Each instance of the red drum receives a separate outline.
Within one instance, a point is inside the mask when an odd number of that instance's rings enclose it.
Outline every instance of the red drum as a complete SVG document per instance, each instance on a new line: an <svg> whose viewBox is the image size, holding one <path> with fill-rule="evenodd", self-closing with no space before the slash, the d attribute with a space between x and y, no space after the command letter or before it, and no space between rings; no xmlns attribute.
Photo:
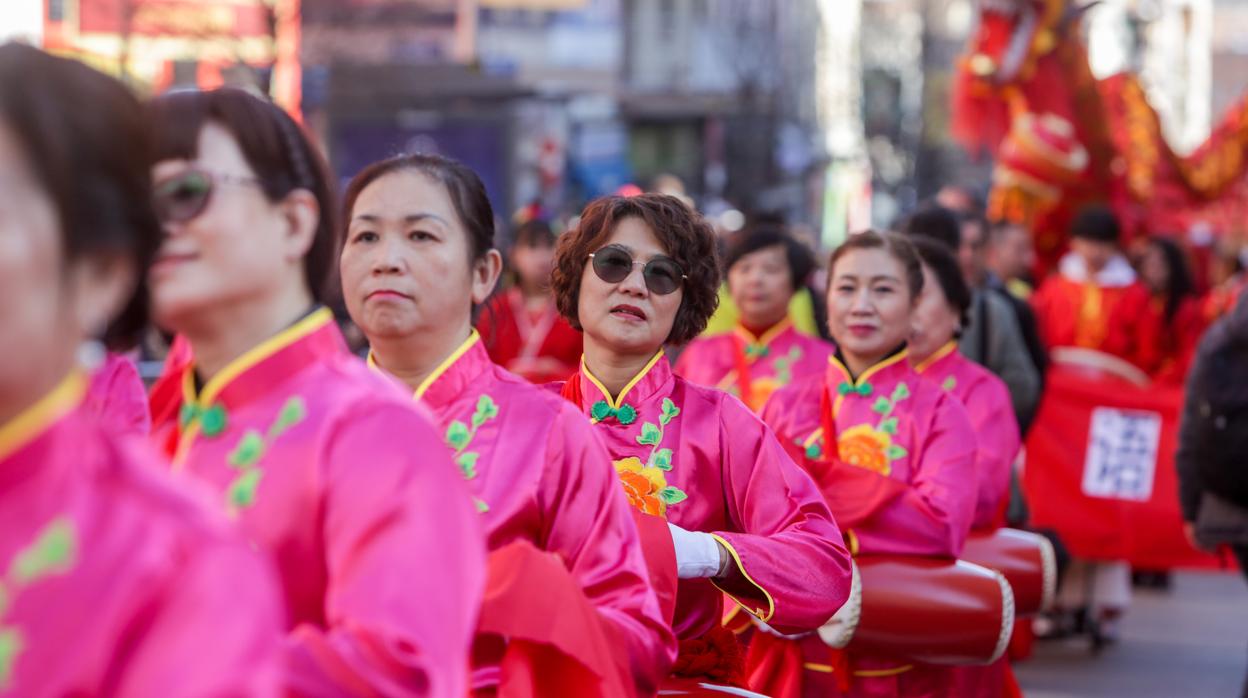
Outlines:
<svg viewBox="0 0 1248 698"><path fill-rule="evenodd" d="M1056 593L1057 577L1056 558L1051 542L1045 537L1035 533L1008 528L1002 528L992 532L973 532L968 539L961 559L1001 572L1011 585L1015 601L1015 611L1018 616L1027 616L1046 611L1052 606Z"/></svg>
<svg viewBox="0 0 1248 698"><path fill-rule="evenodd" d="M1013 629L1014 599L1008 581L998 572L969 562L906 556L862 556L856 559L862 579L862 605L859 623L847 650L855 653L890 656L912 661L945 665L980 665L995 662L1006 649Z"/></svg>

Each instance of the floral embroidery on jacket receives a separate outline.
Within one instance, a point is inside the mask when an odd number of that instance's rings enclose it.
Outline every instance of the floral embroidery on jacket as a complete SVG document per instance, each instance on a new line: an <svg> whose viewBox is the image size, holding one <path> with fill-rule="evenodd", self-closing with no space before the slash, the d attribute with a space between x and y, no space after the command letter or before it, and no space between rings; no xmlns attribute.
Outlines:
<svg viewBox="0 0 1248 698"><path fill-rule="evenodd" d="M908 451L903 446L892 443L892 437L897 434L898 420L892 414L896 404L910 397L909 387L903 382L897 385L890 397L878 397L871 409L881 416L876 427L861 423L842 432L837 438L837 449L840 459L849 464L871 470L885 476L891 474L891 462L907 455Z"/></svg>
<svg viewBox="0 0 1248 698"><path fill-rule="evenodd" d="M259 463L268 449L284 433L306 417L306 404L302 396L293 396L285 402L273 423L264 435L254 429L247 430L227 458L228 466L240 472L226 489L227 512L234 514L255 504L258 487L263 476Z"/></svg>
<svg viewBox="0 0 1248 698"><path fill-rule="evenodd" d="M478 474L476 468L480 452L467 450L482 425L497 418L500 412L498 405L492 397L483 393L478 399L475 409L470 419L470 425L458 420L453 420L448 426L444 440L454 450L453 457L465 480L474 480ZM489 507L483 500L473 497L478 513L489 512Z"/></svg>
<svg viewBox="0 0 1248 698"><path fill-rule="evenodd" d="M72 570L76 563L78 546L76 527L68 517L62 516L51 521L42 528L35 540L19 552L10 563L8 570L0 581L0 691L8 690L18 658L24 648L24 637L20 627L2 624L4 616L18 594L24 589L48 577L64 574Z"/></svg>
<svg viewBox="0 0 1248 698"><path fill-rule="evenodd" d="M651 449L644 464L639 457L629 457L613 462L614 467L631 504L644 513L664 517L668 506L678 504L687 499L687 495L680 489L667 484L666 473L672 470L672 449L661 448L666 426L680 414L680 410L670 398L664 398L658 424L643 422L641 432L635 439L639 445L650 445Z"/></svg>

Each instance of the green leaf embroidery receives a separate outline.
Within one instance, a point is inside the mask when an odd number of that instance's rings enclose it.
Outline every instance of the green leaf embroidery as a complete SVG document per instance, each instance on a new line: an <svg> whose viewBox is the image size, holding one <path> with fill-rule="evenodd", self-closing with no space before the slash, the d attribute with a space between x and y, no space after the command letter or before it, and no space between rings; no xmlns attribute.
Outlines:
<svg viewBox="0 0 1248 698"><path fill-rule="evenodd" d="M482 500L474 497L474 503L478 514L482 514L486 513L490 511L489 505Z"/></svg>
<svg viewBox="0 0 1248 698"><path fill-rule="evenodd" d="M269 440L275 439L291 427L302 421L306 416L307 411L305 401L299 396L293 396L284 404L275 423L270 428L268 434Z"/></svg>
<svg viewBox="0 0 1248 698"><path fill-rule="evenodd" d="M224 407L220 404L216 404L203 411L200 417L200 425L202 434L207 437L214 437L220 434L225 430L228 421L226 412Z"/></svg>
<svg viewBox="0 0 1248 698"><path fill-rule="evenodd" d="M890 435L894 435L897 433L898 425L898 419L895 417L890 417L881 421L878 430Z"/></svg>
<svg viewBox="0 0 1248 698"><path fill-rule="evenodd" d="M462 422L458 420L453 420L448 427L445 438L446 442L456 451L461 451L467 446L471 439L471 435L467 426Z"/></svg>
<svg viewBox="0 0 1248 698"><path fill-rule="evenodd" d="M663 448L655 451L651 458L651 465L661 470L668 471L672 470L671 460L673 453L671 449Z"/></svg>
<svg viewBox="0 0 1248 698"><path fill-rule="evenodd" d="M668 505L672 505L677 504L687 499L687 495L681 490L673 486L669 486L664 488L658 493L660 498Z"/></svg>
<svg viewBox="0 0 1248 698"><path fill-rule="evenodd" d="M12 564L10 575L16 585L22 586L35 582L45 577L66 572L72 568L76 559L77 539L74 525L68 517L59 517L46 525L33 543L17 555Z"/></svg>
<svg viewBox="0 0 1248 698"><path fill-rule="evenodd" d="M24 641L20 628L0 626L0 690L6 690L10 685L14 672L17 658L24 648Z"/></svg>
<svg viewBox="0 0 1248 698"><path fill-rule="evenodd" d="M641 445L649 445L656 446L660 443L662 436L659 427L649 422L643 423L641 432L636 438L637 443Z"/></svg>
<svg viewBox="0 0 1248 698"><path fill-rule="evenodd" d="M245 468L253 466L259 461L265 450L265 442L260 433L254 430L248 430L240 440L233 452L228 456L227 461L233 468Z"/></svg>
<svg viewBox="0 0 1248 698"><path fill-rule="evenodd" d="M471 451L461 453L456 457L456 462L459 467L464 478L468 480L474 479L477 476L476 465L480 455L476 452Z"/></svg>
<svg viewBox="0 0 1248 698"><path fill-rule="evenodd" d="M499 414L499 408L490 395L483 394L479 397L476 408L472 417L472 424L475 429Z"/></svg>
<svg viewBox="0 0 1248 698"><path fill-rule="evenodd" d="M891 398L894 403L907 399L911 394L907 385L903 382L899 382L894 391Z"/></svg>
<svg viewBox="0 0 1248 698"><path fill-rule="evenodd" d="M908 453L907 449L899 445L894 444L889 446L886 452L886 456L890 461L899 459L905 457Z"/></svg>
<svg viewBox="0 0 1248 698"><path fill-rule="evenodd" d="M661 423L665 425L669 423L680 414L680 410L670 398L664 398L662 402L662 413L660 419Z"/></svg>
<svg viewBox="0 0 1248 698"><path fill-rule="evenodd" d="M263 475L263 470L253 468L239 475L231 484L227 492L227 501L236 508L246 508L254 505L258 486Z"/></svg>
<svg viewBox="0 0 1248 698"><path fill-rule="evenodd" d="M957 381L956 377L951 375L944 380L941 385L942 389L947 392L952 391L957 387Z"/></svg>
<svg viewBox="0 0 1248 698"><path fill-rule="evenodd" d="M882 415L887 415L892 409L892 404L888 398L880 397L873 404L871 410Z"/></svg>

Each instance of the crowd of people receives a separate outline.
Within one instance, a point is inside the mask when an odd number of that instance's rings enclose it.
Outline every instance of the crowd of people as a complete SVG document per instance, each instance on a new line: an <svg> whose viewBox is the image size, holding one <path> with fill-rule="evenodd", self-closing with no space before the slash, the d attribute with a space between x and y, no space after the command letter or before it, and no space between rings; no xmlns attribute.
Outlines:
<svg viewBox="0 0 1248 698"><path fill-rule="evenodd" d="M1026 229L985 220L970 196L950 190L888 231L864 231L819 254L769 218L724 235L681 196L634 192L591 200L567 227L533 216L517 218L505 256L487 191L471 168L436 154L401 154L356 172L340 200L326 162L300 125L267 99L241 90L183 91L140 101L119 83L81 64L14 43L0 46L0 230L0 334L14 353L0 375L0 695L645 696L659 692L788 696L1019 696L1005 647L1018 632L1005 573L953 561L1008 524L1024 525L1016 463L1056 348L1105 352L1109 369L1143 381L1178 382L1223 355L1195 340L1217 317L1223 344L1245 335L1237 266L1206 296L1173 241L1157 237L1125 250L1112 212L1089 207L1073 223L1071 252L1053 274L1038 280ZM945 623L914 615L915 652L853 636L873 590L938 604L940 577L987 588L982 616L987 649L972 660L940 644ZM1127 565L1087 560L1066 573L1091 575L1111 591L1091 600L1062 595L1059 609L1093 615L1106 639L1130 592ZM145 387L127 356L151 325L175 338L156 383ZM1206 456L1186 457L1185 509L1196 535L1210 495L1239 502L1203 474ZM1201 405L1233 410L1210 389L1184 425L1201 436ZM904 565L874 575L872 560ZM729 332L706 329L728 313Z"/></svg>

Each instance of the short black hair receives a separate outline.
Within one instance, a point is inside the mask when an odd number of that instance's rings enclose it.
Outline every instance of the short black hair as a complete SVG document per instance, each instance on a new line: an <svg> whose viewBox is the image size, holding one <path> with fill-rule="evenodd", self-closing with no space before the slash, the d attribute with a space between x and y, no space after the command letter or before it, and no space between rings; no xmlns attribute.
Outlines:
<svg viewBox="0 0 1248 698"><path fill-rule="evenodd" d="M1089 205L1079 210L1071 224L1071 237L1098 242L1116 244L1121 240L1121 230L1117 217L1109 207L1102 205Z"/></svg>
<svg viewBox="0 0 1248 698"><path fill-rule="evenodd" d="M971 305L971 292L965 281L958 263L952 252L943 245L932 239L920 237L911 240L923 264L931 270L950 305L958 311L963 330L969 325L969 309Z"/></svg>
<svg viewBox="0 0 1248 698"><path fill-rule="evenodd" d="M807 247L780 228L769 225L746 229L733 237L726 251L724 262L725 274L745 256L760 250L776 246L783 246L790 273L791 288L796 291L802 287L815 268L815 256Z"/></svg>
<svg viewBox="0 0 1248 698"><path fill-rule="evenodd" d="M954 211L935 204L925 204L905 219L900 227L901 232L912 237L924 237L933 239L943 244L951 250L955 250L960 246L961 236L961 224L958 216Z"/></svg>

